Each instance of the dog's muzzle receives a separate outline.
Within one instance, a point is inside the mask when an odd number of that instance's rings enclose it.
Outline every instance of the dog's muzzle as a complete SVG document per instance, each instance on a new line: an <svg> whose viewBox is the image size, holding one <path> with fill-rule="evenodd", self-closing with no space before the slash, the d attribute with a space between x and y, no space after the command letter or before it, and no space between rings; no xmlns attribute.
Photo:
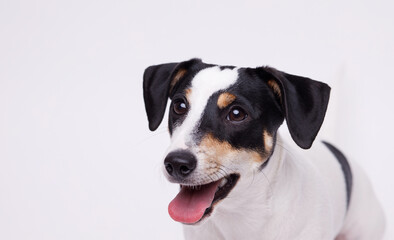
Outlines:
<svg viewBox="0 0 394 240"><path fill-rule="evenodd" d="M170 152L164 160L164 166L171 182L180 183L180 190L176 197L170 202L168 209L170 216L175 220L187 224L195 224L211 214L214 206L219 201L225 198L236 184L240 175L232 173L214 180L211 178L212 182L190 184L190 180L193 176L193 171L196 171L197 163L197 158L189 150L177 150L179 151Z"/></svg>

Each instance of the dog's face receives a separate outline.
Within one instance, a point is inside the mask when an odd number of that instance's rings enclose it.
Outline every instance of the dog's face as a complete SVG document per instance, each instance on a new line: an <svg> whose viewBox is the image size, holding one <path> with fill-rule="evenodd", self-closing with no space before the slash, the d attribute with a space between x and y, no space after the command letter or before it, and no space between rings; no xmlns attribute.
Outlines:
<svg viewBox="0 0 394 240"><path fill-rule="evenodd" d="M155 130L163 119L167 98L171 99L168 122L171 141L163 166L165 174L170 181L181 185L181 190L169 206L169 213L174 220L189 224L197 223L210 216L218 204L238 187L237 183L251 176L264 167L275 149L276 131L286 118L291 135L298 145L304 148L309 148L318 132L323 120L329 97L329 86L309 79L283 73L269 67L253 68L239 68L206 64L195 58L186 62L165 64L148 67L144 75L144 98L151 131Z"/></svg>

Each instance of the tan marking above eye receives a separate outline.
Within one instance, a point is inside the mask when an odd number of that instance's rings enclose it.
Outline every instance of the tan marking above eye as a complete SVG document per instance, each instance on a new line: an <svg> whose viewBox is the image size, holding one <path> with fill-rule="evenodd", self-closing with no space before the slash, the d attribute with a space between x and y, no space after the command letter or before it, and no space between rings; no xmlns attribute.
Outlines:
<svg viewBox="0 0 394 240"><path fill-rule="evenodd" d="M268 80L268 82L267 82L269 86L273 89L274 93L278 96L281 97L281 91L279 86L276 81L275 81L271 79L272 80Z"/></svg>
<svg viewBox="0 0 394 240"><path fill-rule="evenodd" d="M192 92L193 91L189 88L185 90L185 95L186 99L190 102L191 97L190 99L190 97Z"/></svg>
<svg viewBox="0 0 394 240"><path fill-rule="evenodd" d="M235 101L236 97L236 96L230 93L226 92L219 95L221 96L218 97L217 106L221 109L222 109L228 106L233 102Z"/></svg>
<svg viewBox="0 0 394 240"><path fill-rule="evenodd" d="M268 154L272 151L273 145L273 138L270 133L266 130L264 130L263 133L264 146L267 154Z"/></svg>
<svg viewBox="0 0 394 240"><path fill-rule="evenodd" d="M172 80L170 84L170 92L172 91L174 87L185 74L186 74L187 70L185 69L179 69L178 71Z"/></svg>

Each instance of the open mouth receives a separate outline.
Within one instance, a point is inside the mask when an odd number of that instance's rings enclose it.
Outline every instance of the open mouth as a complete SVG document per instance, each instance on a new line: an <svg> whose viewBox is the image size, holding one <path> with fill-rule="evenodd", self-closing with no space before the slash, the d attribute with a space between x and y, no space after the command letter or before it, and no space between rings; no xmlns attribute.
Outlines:
<svg viewBox="0 0 394 240"><path fill-rule="evenodd" d="M215 204L226 197L235 186L239 178L239 174L230 174L230 175L220 179L217 181L209 183L204 185L192 186L181 185L180 191L176 197L171 201L168 207L168 211L171 217L176 221L181 222L187 224L192 224L196 223L200 221L211 213Z"/></svg>

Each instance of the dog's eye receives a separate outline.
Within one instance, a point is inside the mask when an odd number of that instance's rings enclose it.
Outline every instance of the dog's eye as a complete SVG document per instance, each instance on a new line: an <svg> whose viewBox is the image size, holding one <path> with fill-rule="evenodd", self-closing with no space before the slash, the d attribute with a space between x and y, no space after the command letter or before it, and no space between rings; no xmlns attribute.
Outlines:
<svg viewBox="0 0 394 240"><path fill-rule="evenodd" d="M173 111L178 115L183 115L187 112L188 108L186 103L183 99L179 99L179 100L174 101L173 107Z"/></svg>
<svg viewBox="0 0 394 240"><path fill-rule="evenodd" d="M246 112L246 111L239 107L235 107L231 109L231 110L227 116L227 120L234 122L239 122L245 120L248 116Z"/></svg>

